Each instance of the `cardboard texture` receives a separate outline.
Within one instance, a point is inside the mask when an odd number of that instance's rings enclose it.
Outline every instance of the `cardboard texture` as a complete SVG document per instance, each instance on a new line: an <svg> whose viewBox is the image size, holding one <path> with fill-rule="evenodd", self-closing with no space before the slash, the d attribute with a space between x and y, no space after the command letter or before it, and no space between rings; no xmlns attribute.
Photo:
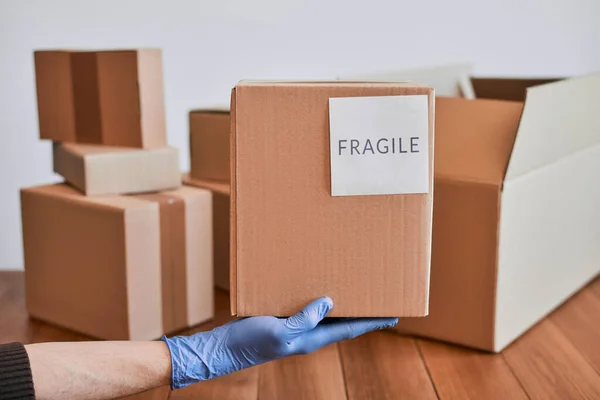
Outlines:
<svg viewBox="0 0 600 400"><path fill-rule="evenodd" d="M428 300L432 201L433 139L433 89L423 86L394 83L289 83L255 82L238 84L232 93L231 180L231 296L232 313L239 316L262 315L286 316L296 312L313 299L327 295L332 297L335 305L329 316L423 316L427 314ZM334 97L410 95L429 95L429 132L430 194L332 197L330 190L328 101Z"/></svg>
<svg viewBox="0 0 600 400"><path fill-rule="evenodd" d="M418 68L348 76L340 79L345 80L391 82L415 82L428 85L434 88L436 96L474 98L475 94L470 78L473 71L473 64L450 64L432 67Z"/></svg>
<svg viewBox="0 0 600 400"><path fill-rule="evenodd" d="M210 190L213 196L213 209L212 213L213 219L212 223L213 233L214 282L216 287L228 291L230 290L230 229L229 225L230 221L230 188L228 183L219 182L195 179L191 178L189 174L183 174L183 180L184 184Z"/></svg>
<svg viewBox="0 0 600 400"><path fill-rule="evenodd" d="M597 115L600 104L600 74L540 85L525 90L524 80L499 86L497 92L489 85L485 96L518 98L517 87L527 94L525 103L493 100L473 100L438 98L436 102L435 187L431 281L430 315L423 319L401 319L396 329L494 352L499 352L597 275L600 271L600 207L600 120Z"/></svg>
<svg viewBox="0 0 600 400"><path fill-rule="evenodd" d="M212 180L229 182L230 175L229 166L229 148L230 120L229 111L221 109L213 109L209 110L197 110L191 111L189 115L190 137L190 157L191 163L190 176L195 179L206 180Z"/></svg>
<svg viewBox="0 0 600 400"><path fill-rule="evenodd" d="M152 49L142 50L86 51L38 51L34 52L40 138L63 142L73 142L144 148L166 147L166 136L161 51Z"/></svg>
<svg viewBox="0 0 600 400"><path fill-rule="evenodd" d="M25 189L21 191L22 224L23 230L27 308L31 316L101 339L120 340L150 340L213 318L212 236L209 223L212 209L210 191L186 187L154 194L126 196L87 197L65 184L56 184Z"/></svg>
<svg viewBox="0 0 600 400"><path fill-rule="evenodd" d="M53 162L54 172L60 174L71 184L89 196L100 195L130 194L173 189L181 186L181 177L179 169L179 153L177 149L172 147L166 147L146 150L128 148L54 142L53 147Z"/></svg>

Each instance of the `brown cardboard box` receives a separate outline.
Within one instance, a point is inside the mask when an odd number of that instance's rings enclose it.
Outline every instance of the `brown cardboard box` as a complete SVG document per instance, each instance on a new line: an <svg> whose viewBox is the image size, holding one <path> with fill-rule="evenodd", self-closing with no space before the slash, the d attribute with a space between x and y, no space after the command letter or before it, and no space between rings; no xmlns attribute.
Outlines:
<svg viewBox="0 0 600 400"><path fill-rule="evenodd" d="M190 176L195 179L206 180L212 180L229 182L229 148L230 118L229 111L225 109L212 109L208 110L194 110L189 113L190 136L190 157L191 163Z"/></svg>
<svg viewBox="0 0 600 400"><path fill-rule="evenodd" d="M544 81L514 79L473 79L476 95L494 98L525 99L525 103L485 99L471 100L440 98L436 99L435 188L431 282L430 315L423 319L400 319L398 330L491 351L500 351L560 304L600 272L600 207L600 118L600 74L525 88Z"/></svg>
<svg viewBox="0 0 600 400"><path fill-rule="evenodd" d="M115 146L149 148L166 146L165 109L164 104L161 50L142 50L84 51L38 51L34 52L38 108L40 138L57 141L101 144Z"/></svg>
<svg viewBox="0 0 600 400"><path fill-rule="evenodd" d="M21 190L22 223L23 230L27 309L32 316L97 338L117 340L148 340L213 318L212 236L210 228L211 210L211 193L205 190L183 187L177 190L145 195L127 196L87 197L64 183Z"/></svg>
<svg viewBox="0 0 600 400"><path fill-rule="evenodd" d="M184 184L210 190L213 196L213 222L213 247L214 269L214 276L215 286L226 291L230 291L230 276L229 272L230 256L230 229L229 225L230 209L230 188L228 183L195 179L191 178L189 174L183 174L183 180Z"/></svg>
<svg viewBox="0 0 600 400"><path fill-rule="evenodd" d="M433 91L429 87L396 83L309 83L241 82L232 92L231 183L231 283L232 313L239 316L262 315L286 316L294 313L311 300L324 295L331 296L335 304L330 316L423 316L427 314L428 302L432 199L433 123ZM424 138L429 144L423 153L425 194L331 196L334 188L330 173L330 104L334 98L353 98L359 101L403 101L422 100ZM383 116L400 114L405 110L396 108L391 112L383 112ZM408 171L388 171L396 176Z"/></svg>
<svg viewBox="0 0 600 400"><path fill-rule="evenodd" d="M166 147L151 149L135 149L131 148L54 142L53 147L53 161L54 171L64 177L68 182L82 191L87 195L103 195L130 194L173 189L181 186L181 177L179 167L179 153L177 149L172 147Z"/></svg>

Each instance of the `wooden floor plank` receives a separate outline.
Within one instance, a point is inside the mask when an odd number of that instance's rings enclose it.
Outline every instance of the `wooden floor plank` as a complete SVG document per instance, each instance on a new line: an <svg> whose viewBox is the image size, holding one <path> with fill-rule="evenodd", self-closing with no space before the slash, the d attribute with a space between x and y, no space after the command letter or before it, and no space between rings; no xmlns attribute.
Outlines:
<svg viewBox="0 0 600 400"><path fill-rule="evenodd" d="M436 395L416 346L414 339L387 332L376 332L348 341L340 343L340 348L349 400L419 399L427 400L436 398Z"/></svg>
<svg viewBox="0 0 600 400"><path fill-rule="evenodd" d="M501 356L460 347L419 339L418 343L440 399L474 399L499 400L512 399L516 400L527 399L525 392Z"/></svg>
<svg viewBox="0 0 600 400"><path fill-rule="evenodd" d="M585 359L577 349L551 320L545 319L530 331L504 350L503 355L531 399L549 400L554 399L560 400L569 399L600 399L600 376Z"/></svg>
<svg viewBox="0 0 600 400"><path fill-rule="evenodd" d="M170 399L180 400L187 399L210 400L257 400L259 367L248 368L222 377L188 386L187 388L176 390L171 393Z"/></svg>
<svg viewBox="0 0 600 400"><path fill-rule="evenodd" d="M600 374L600 324L599 320L600 312L600 296L596 295L591 287L587 287L549 316L550 319L573 344L598 373Z"/></svg>
<svg viewBox="0 0 600 400"><path fill-rule="evenodd" d="M0 303L0 343L17 341L25 343L31 343L34 339L35 332L39 327L39 325L31 321L25 307L24 280L23 272L11 271L3 271L1 277L5 288L1 294Z"/></svg>
<svg viewBox="0 0 600 400"><path fill-rule="evenodd" d="M173 392L166 387L127 398L127 400L163 400L170 396L174 399L216 399L267 400L281 397L285 400L326 398L330 399L347 398L355 400L410 398L415 399L433 399L437 396L432 386L432 379L441 399L498 398L520 399L525 391L531 399L600 399L600 277L572 299L514 343L500 355L493 355L433 342L408 338L385 332L378 332L339 344L339 358L336 346L308 356L293 358L249 369ZM0 272L0 343L12 341L30 342L87 340L86 337L29 318L25 309L23 272ZM226 292L217 291L215 320L181 333L186 335L211 329L233 319L229 314L229 298ZM428 370L421 359L420 353L426 361Z"/></svg>
<svg viewBox="0 0 600 400"><path fill-rule="evenodd" d="M264 364L260 366L260 374L258 396L258 400L276 400L280 399L291 400L346 400L343 373L337 344L333 344L308 355L295 356Z"/></svg>
<svg viewBox="0 0 600 400"><path fill-rule="evenodd" d="M32 342L36 343L47 342L62 342L95 340L87 336L62 328L58 327L42 322L43 321L32 320L30 324L37 326L32 335Z"/></svg>

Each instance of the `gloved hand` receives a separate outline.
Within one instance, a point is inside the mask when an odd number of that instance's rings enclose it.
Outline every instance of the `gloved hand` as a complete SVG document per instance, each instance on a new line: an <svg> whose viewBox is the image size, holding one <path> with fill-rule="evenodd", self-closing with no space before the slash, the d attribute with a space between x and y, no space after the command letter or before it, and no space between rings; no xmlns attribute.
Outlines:
<svg viewBox="0 0 600 400"><path fill-rule="evenodd" d="M194 383L228 374L238 370L293 355L306 354L332 343L356 337L365 333L394 326L398 322L398 318L334 318L322 321L334 305L330 297L323 297L312 302L297 314L288 318L262 317L253 317L236 320L207 332L201 332L191 336L181 336L170 338L162 338L169 348L172 364L172 389L178 389Z"/></svg>

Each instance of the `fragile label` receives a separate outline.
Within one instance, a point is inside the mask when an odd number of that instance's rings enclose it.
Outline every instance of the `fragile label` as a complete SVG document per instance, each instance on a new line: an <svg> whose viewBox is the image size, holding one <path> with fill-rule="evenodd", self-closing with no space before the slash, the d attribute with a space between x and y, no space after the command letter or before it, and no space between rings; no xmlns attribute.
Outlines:
<svg viewBox="0 0 600 400"><path fill-rule="evenodd" d="M428 95L408 95L404 96L329 98L330 139L331 191L334 196L401 194L429 193L429 136Z"/></svg>

